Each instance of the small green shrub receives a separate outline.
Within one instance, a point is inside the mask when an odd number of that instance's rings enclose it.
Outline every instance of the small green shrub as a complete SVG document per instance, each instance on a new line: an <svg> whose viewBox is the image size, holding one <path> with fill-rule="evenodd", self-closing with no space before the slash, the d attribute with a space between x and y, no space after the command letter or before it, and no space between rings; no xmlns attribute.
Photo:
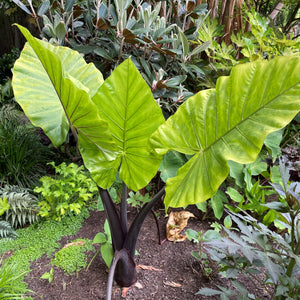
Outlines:
<svg viewBox="0 0 300 300"><path fill-rule="evenodd" d="M127 203L132 205L133 207L137 207L137 209L140 209L143 205L151 200L151 198L147 192L145 195L143 195L138 192L135 193L131 191L129 193L129 198L127 199Z"/></svg>
<svg viewBox="0 0 300 300"><path fill-rule="evenodd" d="M66 215L73 213L77 214L81 211L83 207L87 205L89 200L90 200L94 197L94 193L98 190L95 183L89 178L86 175L83 171L83 166L77 166L76 164L72 163L67 166L65 162L56 167L54 163L48 163L55 168L56 173L55 178L45 176L40 179L42 183L42 187L37 187L33 190L42 195L42 200L38 204L40 208L39 215L43 217L52 218L56 220L59 220Z"/></svg>
<svg viewBox="0 0 300 300"><path fill-rule="evenodd" d="M4 214L5 220L11 224L13 228L17 228L24 227L27 223L32 224L38 220L38 215L39 208L37 204L38 202L38 198L30 193L31 190L17 186L8 186L8 185L0 189L0 197L6 198L8 203L9 207Z"/></svg>
<svg viewBox="0 0 300 300"><path fill-rule="evenodd" d="M99 253L101 250L101 255L108 268L109 268L113 259L114 255L114 253L112 243L111 234L107 218L104 224L104 233L101 232L97 233L92 242L94 244L101 244L100 248L95 254L87 267L87 270L94 259Z"/></svg>
<svg viewBox="0 0 300 300"><path fill-rule="evenodd" d="M85 267L87 263L86 260L86 256L85 251L92 251L95 249L92 245L92 241L87 239L77 239L66 245L55 254L55 258L51 260L52 264L62 269L66 273L70 275L74 272L78 273L81 269Z"/></svg>

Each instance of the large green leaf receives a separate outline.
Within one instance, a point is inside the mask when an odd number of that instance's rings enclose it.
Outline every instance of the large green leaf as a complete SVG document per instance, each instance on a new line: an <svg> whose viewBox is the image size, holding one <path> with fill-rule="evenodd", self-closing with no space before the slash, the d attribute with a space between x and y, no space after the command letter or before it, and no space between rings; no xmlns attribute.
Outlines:
<svg viewBox="0 0 300 300"><path fill-rule="evenodd" d="M103 81L101 73L92 65L87 65L78 53L72 50L62 47L54 47L47 43L32 37L28 30L20 26L19 27L30 45L25 47L20 58L16 63L13 72L13 87L16 100L22 107L24 111L34 125L42 128L51 140L54 145L58 146L65 141L69 126L78 133L79 143L80 148L84 146L93 148L93 155L97 156L104 164L108 161L115 159L117 155L117 149L109 133L107 123L100 118L96 106L91 99Z"/></svg>
<svg viewBox="0 0 300 300"><path fill-rule="evenodd" d="M240 65L233 68L230 76L219 78L216 89L202 91L185 102L172 117L167 120L151 137L151 141L157 153L164 154L171 149L182 153L195 155L183 166L179 169L176 177L170 178L167 182L165 202L166 206L178 207L201 202L206 200L214 195L220 185L228 175L229 169L227 161L231 160L241 163L249 163L255 160L268 134L281 128L291 121L300 109L300 57L280 57L269 62L263 61Z"/></svg>
<svg viewBox="0 0 300 300"><path fill-rule="evenodd" d="M149 138L154 131L165 121L160 108L155 101L153 97L150 89L130 59L129 58L115 69L110 77L106 79L96 95L92 98L94 102L99 108L101 118L108 123L113 139L117 145L119 152L118 158L107 166L107 172L102 175L110 179L111 183L114 181L116 170L120 167L120 178L127 184L130 189L137 190L145 186L152 178L156 173L162 158L153 151L149 144ZM95 163L94 168L95 174L97 171L97 163ZM98 180L103 182L102 176L98 176Z"/></svg>

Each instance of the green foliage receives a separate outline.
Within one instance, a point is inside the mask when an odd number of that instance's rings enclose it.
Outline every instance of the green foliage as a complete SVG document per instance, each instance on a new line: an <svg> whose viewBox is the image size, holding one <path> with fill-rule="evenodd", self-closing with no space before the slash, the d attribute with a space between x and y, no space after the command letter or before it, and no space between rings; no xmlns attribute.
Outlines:
<svg viewBox="0 0 300 300"><path fill-rule="evenodd" d="M0 219L0 240L3 239L13 239L17 237L18 236L16 232L12 227L10 223L6 221Z"/></svg>
<svg viewBox="0 0 300 300"><path fill-rule="evenodd" d="M9 208L10 207L8 203L7 202L7 198L3 197L4 198L0 198L0 216L4 214Z"/></svg>
<svg viewBox="0 0 300 300"><path fill-rule="evenodd" d="M211 21L209 15L204 16L198 20L198 30L195 34L196 38L192 43L202 46L210 43L205 52L211 63L203 67L203 79L200 83L201 86L214 87L216 79L222 75L227 75L229 70L234 66L238 64L265 59L271 59L278 56L300 56L299 48L300 42L299 38L295 39L287 37L281 30L271 26L268 18L261 15L253 9L250 11L246 11L247 20L250 26L251 30L246 32L244 27L235 34L230 34L231 44L227 45L224 41L220 42L220 38L224 35L223 26L219 22L217 18Z"/></svg>
<svg viewBox="0 0 300 300"><path fill-rule="evenodd" d="M99 249L91 260L87 268L88 269L90 265L96 256L101 250L101 255L108 268L109 268L113 259L114 255L112 244L111 234L109 226L107 219L104 224L104 233L101 232L97 233L93 240L92 244L101 244L101 245L100 249Z"/></svg>
<svg viewBox="0 0 300 300"><path fill-rule="evenodd" d="M12 75L11 70L15 62L18 58L20 55L20 50L16 48L13 48L10 53L6 53L0 56L0 85L1 85L5 84Z"/></svg>
<svg viewBox="0 0 300 300"><path fill-rule="evenodd" d="M6 103L12 103L13 97L12 83L11 80L7 80L5 84L1 85L0 86L0 104L2 105Z"/></svg>
<svg viewBox="0 0 300 300"><path fill-rule="evenodd" d="M24 227L27 223L32 224L38 220L38 216L37 216L39 209L37 205L38 201L37 197L32 194L29 189L27 189L17 186L7 186L0 188L0 197L6 198L8 203L9 207L4 214L5 220L11 224L13 228L17 228Z"/></svg>
<svg viewBox="0 0 300 300"><path fill-rule="evenodd" d="M41 142L41 137L37 129L27 122L25 115L10 105L3 105L0 110L0 182L6 181L4 182L11 184L20 185L26 187L34 186L38 182L38 178L45 173L44 163L50 159L53 153L52 153L51 149L45 146Z"/></svg>
<svg viewBox="0 0 300 300"><path fill-rule="evenodd" d="M18 234L18 239L12 240L6 240L0 243L0 255L8 251L12 251L14 254L5 260L5 264L15 266L17 274L23 274L23 272L30 272L30 264L45 254L49 257L57 248L61 248L58 242L63 236L70 235L74 235L80 228L85 218L90 217L88 212L85 208L79 215L66 217L61 221L49 220L46 222L38 222L26 228L16 230ZM26 288L26 284L22 281L25 275L21 275L15 283L15 287L21 287Z"/></svg>
<svg viewBox="0 0 300 300"><path fill-rule="evenodd" d="M200 262L201 269L205 277L212 279L213 275L218 271L218 269L217 265L212 263L212 262L204 251L204 242L207 242L216 239L220 239L221 237L220 233L215 230L208 230L205 232L199 231L201 232L195 232L197 231L191 229L187 229L185 233L188 239L193 242L199 244L199 251L192 251L191 254L194 258Z"/></svg>
<svg viewBox="0 0 300 300"><path fill-rule="evenodd" d="M15 263L9 264L3 261L3 257L1 257L0 262L0 299L5 300L11 300L24 299L25 295L26 294L31 293L33 292L25 287L18 285L18 280L23 277L24 277L27 272L21 272L21 274L17 268Z"/></svg>
<svg viewBox="0 0 300 300"><path fill-rule="evenodd" d="M58 144L64 141L66 132L61 132L61 119L68 123L66 129L70 126L79 137L79 147L85 163L95 181L103 188L109 187L115 179L116 172L120 167L120 177L130 189L137 190L145 186L156 173L162 155L171 150L194 156L179 169L176 176L167 180L165 204L178 207L200 202L212 197L229 173L228 160L233 160L242 163L248 163L255 160L268 134L281 128L291 121L299 110L298 86L299 82L299 57L280 57L269 61L260 61L236 66L229 77L219 77L216 89L202 91L189 99L163 124L163 117L149 90L130 60L123 62L101 86L97 91L95 85L91 86L90 97L84 89L83 84L91 85L87 78L100 78L100 74L92 67L85 74L85 79L77 75L73 64L72 75L67 72L71 61L64 63L66 54L73 58L78 57L72 51L59 47L54 48L32 37L26 29L20 27L32 47L27 47L23 52L14 69L15 76L13 82L16 100L21 104L35 125L45 126L47 133L52 126L60 131L53 131L52 139ZM35 76L31 65L26 64L26 54L31 56L49 83L49 88L54 96L50 99L49 95L22 85L24 74L32 74L26 80ZM38 104L45 95L60 114L46 114L36 111ZM101 140L94 131L95 122L101 123L101 127L106 129L100 133L106 137ZM53 65L65 70L57 73L52 70ZM157 154L155 155L149 145L149 136L151 143ZM28 97L28 92L33 92L37 97ZM81 62L81 68L87 70L88 66ZM68 97L72 92L81 97ZM146 118L151 114L152 119ZM153 133L161 123L159 129ZM274 118L274 109L277 113Z"/></svg>
<svg viewBox="0 0 300 300"><path fill-rule="evenodd" d="M283 236L274 232L248 214L237 214L229 213L237 227L239 234L234 231L224 229L227 235L218 240L213 240L205 243L205 248L208 252L213 260L218 264L223 275L231 281L236 290L231 289L218 286L219 290L209 289L200 289L197 294L210 296L215 295L220 295L225 299L229 299L229 296L243 296L247 299L256 299L239 280L239 273L243 273L255 285L261 286L264 290L268 291L272 299L296 299L300 294L300 282L296 275L300 270L300 264L299 253L295 252L298 246L291 244L291 232L287 233ZM262 279L254 274L259 274L264 266L266 276ZM268 285L274 287L274 289L267 289ZM292 270L290 270L293 260Z"/></svg>
<svg viewBox="0 0 300 300"><path fill-rule="evenodd" d="M261 156L258 156L257 160L251 164L243 165L231 161L229 162L230 172L230 177L234 179L235 184L231 187L227 187L226 193L235 204L225 205L229 210L236 212L243 210L250 211L255 214L258 218L262 219L263 223L268 226L276 219L279 217L275 210L269 210L264 204L268 202L268 197L276 193L272 187L268 185L260 185L261 178L265 178L269 179L271 175L267 171L267 163L263 161ZM258 179L254 179L258 177Z"/></svg>
<svg viewBox="0 0 300 300"><path fill-rule="evenodd" d="M44 279L48 280L48 281L50 285L53 281L54 277L54 268L52 267L49 272L46 272L39 278Z"/></svg>
<svg viewBox="0 0 300 300"><path fill-rule="evenodd" d="M81 269L85 267L87 263L86 260L86 256L85 251L93 251L94 249L90 240L86 239L76 239L55 253L55 258L51 260L51 264L52 264L62 269L67 274L71 275L75 272L78 273Z"/></svg>
<svg viewBox="0 0 300 300"><path fill-rule="evenodd" d="M291 121L298 112L300 107L298 85L299 87L299 76L298 66L300 61L298 57L279 57L270 61L259 61L234 67L229 77L219 77L216 89L201 91L181 105L177 112L172 116L152 135L150 140L156 152L162 155L171 150L194 156L179 169L176 176L167 180L165 206L180 207L201 202L213 196L229 173L228 160L232 160L241 163L249 163L255 160L268 134L281 128ZM287 98L293 112L288 117L286 113ZM275 108L279 115L274 116ZM277 83L283 81L284 87Z"/></svg>
<svg viewBox="0 0 300 300"><path fill-rule="evenodd" d="M162 158L153 152L149 144L149 137L164 120L161 110L153 98L150 90L133 64L129 59L116 68L110 77L101 85L102 75L94 66L86 64L77 52L61 47L54 47L49 44L33 38L25 28L20 28L34 49L27 45L20 58L15 64L13 82L15 97L34 124L43 128L45 132L56 146L64 142L69 128L78 138L79 148L85 164L97 184L103 188L108 188L114 181L118 168L120 177L133 191L144 187L156 173L156 172ZM29 89L22 84L23 80L28 80L37 76L36 67L42 73L38 75L41 86L36 85ZM39 110L36 103L40 103L41 99L45 100L53 109L51 113ZM31 64L26 63L28 55L31 59ZM64 70L64 73L57 72L57 68ZM40 82L40 75L46 81ZM147 117L150 113L152 117L150 121ZM56 64L55 72L51 69ZM77 64L72 63L76 60ZM28 78L26 74L30 74Z"/></svg>
<svg viewBox="0 0 300 300"><path fill-rule="evenodd" d="M147 193L144 195L138 192L134 193L135 192L130 191L128 195L127 203L131 204L133 207L137 207L138 209L142 207L145 203L149 202L151 199L148 193Z"/></svg>
<svg viewBox="0 0 300 300"><path fill-rule="evenodd" d="M89 202L95 195L98 190L95 184L83 171L83 166L80 167L73 163L67 165L63 163L56 167L54 162L48 164L53 166L56 173L55 178L45 176L40 179L42 183L42 187L36 187L34 191L41 194L41 201L37 204L40 208L39 215L43 217L50 218L57 220L61 220L65 216L71 213L78 214Z"/></svg>

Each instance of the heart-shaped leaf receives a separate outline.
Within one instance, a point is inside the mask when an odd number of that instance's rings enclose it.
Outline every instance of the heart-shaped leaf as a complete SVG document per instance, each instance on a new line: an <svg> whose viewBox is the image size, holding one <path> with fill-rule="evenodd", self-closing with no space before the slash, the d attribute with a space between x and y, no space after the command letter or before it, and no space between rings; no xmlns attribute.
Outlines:
<svg viewBox="0 0 300 300"><path fill-rule="evenodd" d="M107 123L99 117L98 110L91 98L96 92L103 81L101 73L91 64L87 65L81 56L76 52L70 49L63 47L55 47L31 36L28 30L20 26L18 26L29 43L23 51L21 56L15 65L13 72L13 87L16 100L22 107L24 111L34 125L42 128L55 146L58 146L64 142L70 126L76 136L78 133L79 143L79 147L93 148L92 154L104 163L115 159L117 155L117 148L110 135ZM93 156L88 158L92 160Z"/></svg>
<svg viewBox="0 0 300 300"><path fill-rule="evenodd" d="M96 94L92 99L99 108L100 112L100 117L109 124L111 135L119 150L119 154L114 163L109 163L110 171L103 175L111 177L112 183L115 178L115 174L120 165L120 178L127 184L129 188L135 191L147 185L156 173L162 158L151 149L149 142L149 136L165 121L161 109L155 101L153 97L150 89L130 59L127 59L113 71L112 75L107 78ZM94 162L95 174L97 171L97 163ZM99 177L100 182L104 179Z"/></svg>
<svg viewBox="0 0 300 300"><path fill-rule="evenodd" d="M194 155L184 166L179 169L176 177L167 180L165 206L179 207L204 201L213 196L220 185L225 179L229 172L227 161L231 160L241 163L249 163L255 160L268 134L281 128L290 122L300 109L300 57L281 57L269 61L261 61L240 65L233 68L230 76L218 78L216 89L202 91L189 99L179 108L177 112L162 125L158 129L151 137L151 141L157 153L164 154L171 149L186 154Z"/></svg>

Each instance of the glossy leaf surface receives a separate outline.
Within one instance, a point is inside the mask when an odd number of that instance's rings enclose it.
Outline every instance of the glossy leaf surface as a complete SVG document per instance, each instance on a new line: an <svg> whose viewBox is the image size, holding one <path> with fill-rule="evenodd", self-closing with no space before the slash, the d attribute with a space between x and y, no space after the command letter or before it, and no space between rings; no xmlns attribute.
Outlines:
<svg viewBox="0 0 300 300"><path fill-rule="evenodd" d="M28 117L34 125L42 128L55 146L61 145L65 140L70 127L77 132L79 141L79 148L86 147L88 155L83 158L93 161L94 157L102 161L103 164L116 158L117 154L117 148L113 141L109 132L107 123L99 117L98 110L91 98L96 92L103 81L101 73L92 65L87 65L81 56L76 52L67 48L61 47L54 47L47 43L32 37L28 30L20 26L18 26L28 41L29 45L23 50L20 58L16 63L13 72L13 86L16 100L22 107ZM89 151L91 147L93 151Z"/></svg>
<svg viewBox="0 0 300 300"><path fill-rule="evenodd" d="M118 158L113 162L109 162L108 171L105 176L110 179L111 183L115 180L115 174L120 165L120 177L127 185L131 189L135 191L147 185L156 173L162 158L153 151L149 144L149 138L154 131L165 121L160 108L155 101L153 97L150 89L130 59L127 59L113 71L112 75L106 79L104 83L92 99L99 109L101 118L106 121L109 125L112 137L118 148ZM105 180L99 176L99 181Z"/></svg>
<svg viewBox="0 0 300 300"><path fill-rule="evenodd" d="M240 65L233 68L230 76L218 78L216 89L202 91L192 97L183 104L174 115L167 120L151 137L151 141L157 153L164 154L170 150L174 150L185 154L194 155L185 165L178 170L177 176L167 180L165 206L179 207L204 201L213 196L229 173L228 160L244 163L249 163L255 160L268 134L281 128L291 121L300 109L300 57L281 57L270 61L262 61Z"/></svg>

